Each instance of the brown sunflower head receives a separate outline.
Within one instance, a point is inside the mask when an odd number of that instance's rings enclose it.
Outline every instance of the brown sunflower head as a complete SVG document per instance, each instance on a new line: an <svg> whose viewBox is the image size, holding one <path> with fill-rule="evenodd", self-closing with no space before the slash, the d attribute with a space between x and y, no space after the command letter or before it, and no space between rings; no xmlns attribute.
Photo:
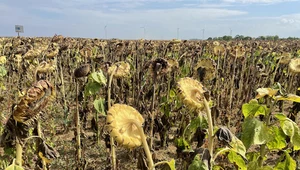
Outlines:
<svg viewBox="0 0 300 170"><path fill-rule="evenodd" d="M195 68L194 69L194 77L197 77L198 80L198 77L201 82L207 80L211 80L215 77L216 71L216 64L214 60L209 58L205 59L200 59L197 64Z"/></svg>
<svg viewBox="0 0 300 170"><path fill-rule="evenodd" d="M108 111L107 117L106 118L106 122L108 126L108 131L109 129L110 133L120 145L121 145L128 148L134 148L140 146L142 143L141 137L138 129L134 123L133 124L133 120L142 126L144 122L144 119L138 111L132 107L124 104L114 104Z"/></svg>
<svg viewBox="0 0 300 170"><path fill-rule="evenodd" d="M177 86L179 90L179 93L180 97L184 104L192 110L203 110L204 106L204 104L203 103L206 91L201 83L196 80L193 79L188 77L184 77L186 78L182 78L177 82Z"/></svg>
<svg viewBox="0 0 300 170"><path fill-rule="evenodd" d="M154 76L155 77L163 75L169 72L170 70L171 72L171 67L167 60L166 60L162 58L158 58L150 62L148 67L149 67L150 74Z"/></svg>
<svg viewBox="0 0 300 170"><path fill-rule="evenodd" d="M18 122L26 124L30 123L35 119L39 116L41 110L46 106L48 102L54 98L55 94L53 87L48 81L44 80L37 81L33 86L28 89L26 93L21 99L18 105L15 106L13 110L13 118Z"/></svg>
<svg viewBox="0 0 300 170"><path fill-rule="evenodd" d="M114 76L114 77L118 78L122 78L127 77L130 75L130 67L129 63L122 61L120 62L118 62L112 65L108 68L108 73L110 76L115 69Z"/></svg>
<svg viewBox="0 0 300 170"><path fill-rule="evenodd" d="M299 74L300 72L300 58L294 58L293 60L292 58L289 64L289 68L292 73Z"/></svg>
<svg viewBox="0 0 300 170"><path fill-rule="evenodd" d="M75 78L77 78L86 77L90 72L90 64L85 64L83 65L82 65L74 70L74 74Z"/></svg>

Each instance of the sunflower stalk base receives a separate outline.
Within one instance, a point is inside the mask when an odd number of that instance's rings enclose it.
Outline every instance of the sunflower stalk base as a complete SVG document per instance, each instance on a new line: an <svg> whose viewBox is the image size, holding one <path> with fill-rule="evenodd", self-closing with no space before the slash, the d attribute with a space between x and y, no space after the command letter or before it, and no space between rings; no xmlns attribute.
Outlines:
<svg viewBox="0 0 300 170"><path fill-rule="evenodd" d="M16 142L16 164L22 167L22 156L23 148L21 144L20 143L19 139L17 139Z"/></svg>
<svg viewBox="0 0 300 170"><path fill-rule="evenodd" d="M211 159L210 160L210 164L212 168L213 166L213 160L214 156L213 153L214 145L213 147L214 142L213 133L213 123L211 114L211 110L210 110L208 101L204 98L204 104L207 116L208 122L208 148L210 155Z"/></svg>
<svg viewBox="0 0 300 170"><path fill-rule="evenodd" d="M116 160L116 154L115 149L114 140L113 136L110 135L110 139L111 153L112 169L115 170L117 169ZM111 89L113 77L117 69L117 67L115 67L112 72L109 78L108 87L107 96L108 94L108 111L111 107Z"/></svg>
<svg viewBox="0 0 300 170"><path fill-rule="evenodd" d="M142 142L145 153L147 158L148 164L148 166L149 170L155 170L155 167L153 162L152 155L149 148L146 138L146 137L144 133L143 129L140 124L140 123L133 119L129 120L136 126L141 137Z"/></svg>
<svg viewBox="0 0 300 170"><path fill-rule="evenodd" d="M157 86L156 83L157 85L156 80L156 76L154 77L153 88L152 100L151 105L151 117L150 132L150 148L153 148L153 139L154 133L153 135L154 124L155 114L154 109L156 94L155 92L157 87L155 86Z"/></svg>
<svg viewBox="0 0 300 170"><path fill-rule="evenodd" d="M40 138L39 137L36 141L36 143L37 149L40 144L42 137L41 124L39 120L37 122L37 133ZM43 170L47 170L47 168L46 161L42 159L42 162ZM38 151L39 153L39 150Z"/></svg>
<svg viewBox="0 0 300 170"><path fill-rule="evenodd" d="M76 79L76 108L75 117L76 133L76 137L77 153L77 161L80 161L81 159L81 143L80 132L81 134L80 129L80 125L79 110L78 95L78 82Z"/></svg>

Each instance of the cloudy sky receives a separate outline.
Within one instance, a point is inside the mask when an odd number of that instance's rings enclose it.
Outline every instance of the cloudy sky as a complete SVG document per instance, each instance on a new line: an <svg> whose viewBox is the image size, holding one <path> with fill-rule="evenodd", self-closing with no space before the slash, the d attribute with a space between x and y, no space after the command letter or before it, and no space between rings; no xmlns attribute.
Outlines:
<svg viewBox="0 0 300 170"><path fill-rule="evenodd" d="M0 36L15 36L14 25L23 25L25 32L20 35L25 36L53 36L55 33L75 37L104 38L137 39L141 38L152 39L170 39L175 38L186 39L197 38L202 39L204 29L204 38L228 35L247 35L256 37L262 35L278 35L281 37L300 37L300 0L0 0Z"/></svg>

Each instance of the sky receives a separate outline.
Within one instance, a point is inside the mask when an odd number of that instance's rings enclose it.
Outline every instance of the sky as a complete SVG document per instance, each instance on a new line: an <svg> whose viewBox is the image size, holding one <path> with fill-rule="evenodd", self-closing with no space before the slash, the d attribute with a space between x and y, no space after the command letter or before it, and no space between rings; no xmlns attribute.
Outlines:
<svg viewBox="0 0 300 170"><path fill-rule="evenodd" d="M276 35L280 37L300 37L300 0L0 0L0 36L16 36L15 25L24 25L24 32L19 35L32 37L43 36L51 36L58 34L69 37L100 38L139 39L143 38L148 39L171 39L175 38L184 39L198 39L228 35L236 36L241 35L255 37L259 36Z"/></svg>

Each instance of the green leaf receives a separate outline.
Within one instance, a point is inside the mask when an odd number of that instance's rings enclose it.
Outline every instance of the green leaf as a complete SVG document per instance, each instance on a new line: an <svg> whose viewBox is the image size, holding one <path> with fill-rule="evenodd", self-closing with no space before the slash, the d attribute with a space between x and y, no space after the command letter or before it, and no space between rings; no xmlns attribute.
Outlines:
<svg viewBox="0 0 300 170"><path fill-rule="evenodd" d="M281 113L277 113L279 114L275 114L275 117L281 121L283 121L287 118L286 115L285 115Z"/></svg>
<svg viewBox="0 0 300 170"><path fill-rule="evenodd" d="M183 136L184 134L185 139L187 139L187 141L191 141L192 138L196 132L198 128L204 129L208 128L208 124L206 120L203 116L199 116L191 120L191 123L187 125L186 129L185 130Z"/></svg>
<svg viewBox="0 0 300 170"><path fill-rule="evenodd" d="M192 151L190 144L184 139L182 138L184 137L180 137L180 138L175 139L175 144L176 146L179 150L184 152L187 151L187 152Z"/></svg>
<svg viewBox="0 0 300 170"><path fill-rule="evenodd" d="M257 100L254 99L252 100L248 103L242 105L242 112L245 118L247 118L249 116L253 116L255 117L259 115L265 115L267 113L268 109L265 105L263 105L259 104Z"/></svg>
<svg viewBox="0 0 300 170"><path fill-rule="evenodd" d="M100 71L91 73L91 78L98 83L102 85L102 84L105 85L106 85L107 80L106 79L106 78L103 73L101 69Z"/></svg>
<svg viewBox="0 0 300 170"><path fill-rule="evenodd" d="M171 89L169 92L170 99L171 98L177 97L176 96L176 95L175 91Z"/></svg>
<svg viewBox="0 0 300 170"><path fill-rule="evenodd" d="M250 163L252 161L256 162L260 156L260 153L258 152L248 152L246 156Z"/></svg>
<svg viewBox="0 0 300 170"><path fill-rule="evenodd" d="M190 165L189 164L188 170L209 170L209 168L204 163L201 159L199 154L197 154L194 158L194 159Z"/></svg>
<svg viewBox="0 0 300 170"><path fill-rule="evenodd" d="M212 169L215 170L224 170L224 168L220 166L216 165L214 165Z"/></svg>
<svg viewBox="0 0 300 170"><path fill-rule="evenodd" d="M298 125L290 119L285 116L286 115L280 114L276 114L275 117L280 120L280 125L282 129L285 134L286 135L290 137L292 143L294 148L292 149L296 150L300 150L300 131Z"/></svg>
<svg viewBox="0 0 300 170"><path fill-rule="evenodd" d="M235 163L239 168L241 170L247 170L247 169L244 159L239 155L235 152L231 151L230 151L228 155L228 159L231 163Z"/></svg>
<svg viewBox="0 0 300 170"><path fill-rule="evenodd" d="M99 83L95 82L88 82L85 87L85 95L88 96L93 95L99 92L99 91L101 87L101 85Z"/></svg>
<svg viewBox="0 0 300 170"><path fill-rule="evenodd" d="M280 150L286 146L286 136L284 132L279 128L275 126L274 126L272 127L271 128L271 132L273 139L267 143L267 147L271 150L276 150L276 149Z"/></svg>
<svg viewBox="0 0 300 170"><path fill-rule="evenodd" d="M241 155L242 156L246 159L246 154L245 156L246 152L246 148L241 140L239 140L236 136L232 134L233 136L232 141L230 143L231 148L232 146L231 150Z"/></svg>
<svg viewBox="0 0 300 170"><path fill-rule="evenodd" d="M275 97L275 100L286 100L295 102L300 103L300 96L298 96L294 94L287 94L287 96L282 96L280 95Z"/></svg>
<svg viewBox="0 0 300 170"><path fill-rule="evenodd" d="M176 170L175 165L175 161L176 160L172 159L168 162L166 162L165 166L161 169L163 170Z"/></svg>
<svg viewBox="0 0 300 170"><path fill-rule="evenodd" d="M15 159L14 159L12 164L5 169L6 170L23 170L25 169L20 166L16 165L15 164Z"/></svg>
<svg viewBox="0 0 300 170"><path fill-rule="evenodd" d="M284 150L284 152L285 154L281 156L279 160L278 161L278 162L274 168L274 170L292 170L296 169L296 161L292 159L292 158L287 151Z"/></svg>
<svg viewBox="0 0 300 170"><path fill-rule="evenodd" d="M4 77L7 73L7 71L5 67L4 66L0 66L0 77Z"/></svg>
<svg viewBox="0 0 300 170"><path fill-rule="evenodd" d="M242 126L242 140L247 149L252 145L259 145L264 144L270 140L269 130L267 126L262 122L256 119L257 118L253 118L247 117L249 118L246 118Z"/></svg>
<svg viewBox="0 0 300 170"><path fill-rule="evenodd" d="M95 100L93 103L94 107L98 113L101 113L102 115L106 116L104 104L105 103L105 99L101 98L99 100Z"/></svg>
<svg viewBox="0 0 300 170"><path fill-rule="evenodd" d="M252 161L248 163L247 170L255 170L259 169L258 162L256 161Z"/></svg>

